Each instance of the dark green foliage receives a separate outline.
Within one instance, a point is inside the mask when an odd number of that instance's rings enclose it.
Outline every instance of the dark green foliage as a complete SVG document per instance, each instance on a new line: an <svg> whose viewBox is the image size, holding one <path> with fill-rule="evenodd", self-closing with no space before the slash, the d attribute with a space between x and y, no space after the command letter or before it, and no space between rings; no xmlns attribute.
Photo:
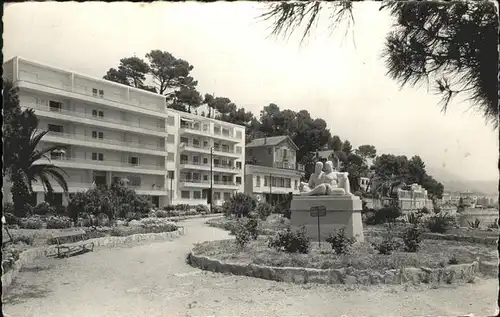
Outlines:
<svg viewBox="0 0 500 317"><path fill-rule="evenodd" d="M203 213L208 214L210 212L209 207L203 204L200 204L196 206L196 209L197 213Z"/></svg>
<svg viewBox="0 0 500 317"><path fill-rule="evenodd" d="M354 244L356 240L353 238L348 237L345 232L345 228L340 228L342 229L334 230L333 232L326 240L327 243L331 244L332 248L335 252L335 253L339 255L342 254L346 254L349 250L352 244Z"/></svg>
<svg viewBox="0 0 500 317"><path fill-rule="evenodd" d="M230 234L235 236L236 242L240 247L244 247L250 240L256 240L258 236L258 223L256 219L249 218L251 219L243 219L238 221L230 227Z"/></svg>
<svg viewBox="0 0 500 317"><path fill-rule="evenodd" d="M403 230L402 237L404 244L404 250L407 252L417 252L419 248L419 246L422 240L421 237L422 232L420 228L416 225L413 225L408 227Z"/></svg>
<svg viewBox="0 0 500 317"><path fill-rule="evenodd" d="M56 212L56 208L50 205L49 203L45 202L41 202L41 203L34 207L33 212L34 214L39 215L54 215Z"/></svg>
<svg viewBox="0 0 500 317"><path fill-rule="evenodd" d="M168 217L168 212L160 210L158 210L155 212L155 216L159 218L164 218ZM135 212L134 215L136 215Z"/></svg>
<svg viewBox="0 0 500 317"><path fill-rule="evenodd" d="M430 212L428 208L424 206L420 211L421 214L429 214Z"/></svg>
<svg viewBox="0 0 500 317"><path fill-rule="evenodd" d="M16 243L23 243L27 245L33 245L34 240L33 236L32 236L20 235L22 236L18 236L14 237L12 242L15 244Z"/></svg>
<svg viewBox="0 0 500 317"><path fill-rule="evenodd" d="M58 217L52 216L47 219L46 220L46 228L49 229L60 229L71 228L72 226L72 222L70 218L68 217Z"/></svg>
<svg viewBox="0 0 500 317"><path fill-rule="evenodd" d="M451 216L447 214L435 214L437 215L433 215L426 220L426 225L429 230L434 233L441 233L441 234L446 232L452 227L455 222L455 219Z"/></svg>
<svg viewBox="0 0 500 317"><path fill-rule="evenodd" d="M476 229L480 228L481 222L477 217L474 221L467 221L468 225L468 227L472 229Z"/></svg>
<svg viewBox="0 0 500 317"><path fill-rule="evenodd" d="M497 217L492 224L491 222L488 226L488 228L493 229L498 229L499 227L499 220Z"/></svg>
<svg viewBox="0 0 500 317"><path fill-rule="evenodd" d="M415 225L419 225L421 222L422 215L421 213L417 213L414 212L407 214L407 220L409 224Z"/></svg>
<svg viewBox="0 0 500 317"><path fill-rule="evenodd" d="M4 203L3 206L2 212L4 215L7 214L14 214L14 205L12 203L8 202L6 203Z"/></svg>
<svg viewBox="0 0 500 317"><path fill-rule="evenodd" d="M273 213L274 208L269 204L265 202L262 202L258 204L257 208L257 212L259 216L260 219L265 221L270 214Z"/></svg>
<svg viewBox="0 0 500 317"><path fill-rule="evenodd" d="M309 252L310 244L311 246L310 238L307 234L305 227L301 227L298 231L293 232L289 229L284 230L279 232L274 236L269 238L268 242L268 246L277 250L286 252L291 253L303 253L305 254Z"/></svg>
<svg viewBox="0 0 500 317"><path fill-rule="evenodd" d="M401 242L397 240L396 234L393 230L389 230L384 236L381 242L377 243L372 243L372 245L380 254L387 255L391 254L392 252L397 250L401 248Z"/></svg>
<svg viewBox="0 0 500 317"><path fill-rule="evenodd" d="M5 217L7 226L8 225L21 225L21 218L20 218L16 216L12 213L8 212L6 213L4 210L3 214Z"/></svg>
<svg viewBox="0 0 500 317"><path fill-rule="evenodd" d="M366 224L373 225L388 223L393 223L398 217L402 216L402 213L399 207L384 207L379 210L367 212L365 218Z"/></svg>
<svg viewBox="0 0 500 317"><path fill-rule="evenodd" d="M222 207L224 215L234 215L239 218L244 217L248 217L251 212L254 211L257 205L257 201L252 196L242 193L236 193L229 199L225 201Z"/></svg>
<svg viewBox="0 0 500 317"><path fill-rule="evenodd" d="M459 262L456 256L454 255L449 259L448 264L453 265L458 264Z"/></svg>
<svg viewBox="0 0 500 317"><path fill-rule="evenodd" d="M43 227L43 223L42 219L38 216L34 216L36 217L33 217L21 219L20 224L20 228L25 229L42 229Z"/></svg>

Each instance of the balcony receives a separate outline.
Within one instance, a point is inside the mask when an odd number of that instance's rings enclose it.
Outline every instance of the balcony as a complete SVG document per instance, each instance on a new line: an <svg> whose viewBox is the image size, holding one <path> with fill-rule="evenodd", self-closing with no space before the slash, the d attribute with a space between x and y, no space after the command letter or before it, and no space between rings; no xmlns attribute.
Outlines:
<svg viewBox="0 0 500 317"><path fill-rule="evenodd" d="M165 147L161 147L157 145L141 144L140 143L128 142L110 139L105 139L93 138L88 136L76 134L57 132L50 131L44 136L43 141L59 143L74 144L94 148L96 147L119 151L125 151L137 153L141 153L154 155L165 156L166 151Z"/></svg>
<svg viewBox="0 0 500 317"><path fill-rule="evenodd" d="M93 116L89 113L84 113L62 109L52 108L46 105L41 105L33 103L22 104L23 107L35 109L38 116L42 116L57 119L74 122L98 126L126 131L139 133L149 135L155 135L161 137L165 137L166 132L164 127L156 127L148 125L142 125L135 122L116 119L114 118Z"/></svg>
<svg viewBox="0 0 500 317"><path fill-rule="evenodd" d="M231 157L238 158L243 154L239 153L236 153L234 150L221 147L214 147L213 150L213 152L219 155Z"/></svg>
<svg viewBox="0 0 500 317"><path fill-rule="evenodd" d="M289 162L284 161L282 162L274 162L273 166L274 168L287 169L303 171L305 170L304 165L300 164L297 163L297 164Z"/></svg>
<svg viewBox="0 0 500 317"><path fill-rule="evenodd" d="M83 91L76 91L75 87L67 86L62 86L49 85L46 80L40 80L23 78L15 83L17 87L31 91L43 91L47 93L66 98L70 98L80 100L87 102L111 107L121 111L123 110L159 118L166 118L166 111L164 106L155 110L141 106L131 100L124 98L120 100L112 99L105 96L103 97L95 96L91 93ZM136 88L130 87L124 87L122 88L127 89L128 92Z"/></svg>
<svg viewBox="0 0 500 317"><path fill-rule="evenodd" d="M190 169L199 170L210 171L210 163L203 163L199 161L185 160L181 160L180 163L180 168L183 169ZM240 173L242 169L239 169L231 165L219 164L213 164L212 166L212 170L216 172L221 172Z"/></svg>
<svg viewBox="0 0 500 317"><path fill-rule="evenodd" d="M82 191L85 191L91 188L93 185L92 183L84 182L69 182L67 183L68 187L68 192L70 193L74 193ZM40 182L34 182L33 185L33 191L36 192L45 192L45 190L43 186ZM58 184L54 182L52 185L55 193L61 193L64 191L63 190Z"/></svg>
<svg viewBox="0 0 500 317"><path fill-rule="evenodd" d="M158 196L167 195L167 191L168 191L164 186L154 185L136 185L138 186L131 185L126 186L131 189L135 190L136 193L140 195L151 195Z"/></svg>
<svg viewBox="0 0 500 317"><path fill-rule="evenodd" d="M210 180L192 179L179 179L181 187L189 187L206 188L210 188ZM214 180L212 184L213 189L214 188L225 189L229 189L238 190L241 185L234 182L222 181L216 181Z"/></svg>
<svg viewBox="0 0 500 317"><path fill-rule="evenodd" d="M62 158L49 160L43 159L35 162L34 164L44 164L51 163L56 166L63 168L85 169L94 170L124 172L128 172L136 174L161 175L165 175L165 167L163 166L130 164L125 162L106 160L103 161L80 158L60 157Z"/></svg>
<svg viewBox="0 0 500 317"><path fill-rule="evenodd" d="M228 133L223 133L220 131L215 131L213 132L209 129L204 129L200 126L196 125L182 124L181 123L180 130L181 135L186 134L194 135L199 136L208 136L214 138L232 143L237 143L244 142L243 137L239 139L232 134Z"/></svg>

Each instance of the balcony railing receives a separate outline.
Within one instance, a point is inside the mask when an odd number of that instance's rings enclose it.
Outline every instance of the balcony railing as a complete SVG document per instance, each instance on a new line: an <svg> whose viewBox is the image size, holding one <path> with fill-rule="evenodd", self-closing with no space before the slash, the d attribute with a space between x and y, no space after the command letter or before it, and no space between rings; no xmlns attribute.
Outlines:
<svg viewBox="0 0 500 317"><path fill-rule="evenodd" d="M106 123L113 123L130 127L130 126L147 130L159 132L165 132L165 127L156 127L149 125L142 125L138 123L131 121L121 120L113 118L108 117L104 117L94 116L92 114L73 111L62 109L52 108L46 105L42 105L31 103L27 104L23 104L23 106L37 110L63 114L64 115L75 117L86 118Z"/></svg>
<svg viewBox="0 0 500 317"><path fill-rule="evenodd" d="M180 164L187 164L192 165L201 166L205 167L210 168L210 163L203 163L199 161L186 160L182 160L181 159ZM232 170L239 169L234 166L227 164L213 164L212 167L217 168Z"/></svg>
<svg viewBox="0 0 500 317"><path fill-rule="evenodd" d="M179 128L194 131L202 133L209 135L213 135L213 136L225 138L237 141L241 141L243 140L242 136L241 138L237 138L234 134L230 133L221 132L220 130L214 130L213 133L208 129L204 129L200 126L195 127L187 124L181 124Z"/></svg>
<svg viewBox="0 0 500 317"><path fill-rule="evenodd" d="M205 184L210 185L210 180L192 179L188 179L182 178L181 177L180 182L186 182L200 184ZM241 184L234 183L236 182L224 181L216 181L214 180L212 184L215 185L235 186L239 186Z"/></svg>
<svg viewBox="0 0 500 317"><path fill-rule="evenodd" d="M85 164L99 165L115 167L120 167L140 169L155 170L162 171L166 170L164 166L147 165L139 164L131 164L126 162L107 160L99 161L101 160L95 160L80 158L62 157L57 158L52 158L51 161L52 163L57 164L56 162L60 161L65 162ZM36 162L47 162L46 158Z"/></svg>
<svg viewBox="0 0 500 317"><path fill-rule="evenodd" d="M159 151L165 151L165 147L161 147L157 145L142 144L133 142L128 142L110 139L106 139L94 138L88 136L76 134L49 131L48 136L64 138L68 139L84 141L100 143L113 145L124 146L135 148L147 149Z"/></svg>
<svg viewBox="0 0 500 317"><path fill-rule="evenodd" d="M214 151L219 152L226 153L235 154L235 151L231 149L216 147L214 147Z"/></svg>
<svg viewBox="0 0 500 317"><path fill-rule="evenodd" d="M167 189L163 186L157 185L130 185L130 184L126 186L128 187L135 190L152 191L164 191Z"/></svg>
<svg viewBox="0 0 500 317"><path fill-rule="evenodd" d="M295 170L304 171L304 166L301 164L296 164L288 162L274 162L273 166L274 168L287 169L291 169Z"/></svg>

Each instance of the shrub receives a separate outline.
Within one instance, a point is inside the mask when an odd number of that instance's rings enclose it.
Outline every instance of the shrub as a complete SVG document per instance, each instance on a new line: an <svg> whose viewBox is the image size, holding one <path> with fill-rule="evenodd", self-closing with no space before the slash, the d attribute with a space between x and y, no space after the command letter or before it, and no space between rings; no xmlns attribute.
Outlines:
<svg viewBox="0 0 500 317"><path fill-rule="evenodd" d="M196 212L199 213L204 213L206 214L210 212L209 208L206 205L202 204L198 204L196 207Z"/></svg>
<svg viewBox="0 0 500 317"><path fill-rule="evenodd" d="M245 224L239 222L232 228L231 233L231 234L235 236L235 240L238 246L242 248L243 247L249 242L252 237L250 232L246 226L245 225Z"/></svg>
<svg viewBox="0 0 500 317"><path fill-rule="evenodd" d="M63 206L59 205L61 206L56 206L55 209L55 214L61 216L66 216L67 214L67 208L64 206Z"/></svg>
<svg viewBox="0 0 500 317"><path fill-rule="evenodd" d="M225 201L222 207L225 215L235 215L239 218L244 217L248 217L249 214L256 208L257 202L253 197L243 193L237 193L229 199Z"/></svg>
<svg viewBox="0 0 500 317"><path fill-rule="evenodd" d="M351 237L351 238L348 237L345 232L345 228L342 228L338 230L334 230L333 232L326 240L327 243L331 244L332 248L335 252L337 254L346 254L349 250L352 244L354 244L356 240L355 239Z"/></svg>
<svg viewBox="0 0 500 317"><path fill-rule="evenodd" d="M14 243L18 243L21 242L26 244L27 245L32 245L34 241L34 240L33 236L21 235L22 236L18 236L14 237L12 242Z"/></svg>
<svg viewBox="0 0 500 317"><path fill-rule="evenodd" d="M496 218L492 224L491 222L488 226L488 228L493 229L498 229L499 227L499 222L498 220L500 219Z"/></svg>
<svg viewBox="0 0 500 317"><path fill-rule="evenodd" d="M372 245L380 254L389 255L394 251L399 249L401 247L401 243L397 240L393 232L391 231L384 236L383 240L379 243L372 243Z"/></svg>
<svg viewBox="0 0 500 317"><path fill-rule="evenodd" d="M434 206L434 213L439 214L441 211L441 207L437 206Z"/></svg>
<svg viewBox="0 0 500 317"><path fill-rule="evenodd" d="M456 256L454 255L449 259L448 264L452 265L460 263L459 262Z"/></svg>
<svg viewBox="0 0 500 317"><path fill-rule="evenodd" d="M283 217L288 218L286 219L291 219L291 210L289 209L284 209L282 213Z"/></svg>
<svg viewBox="0 0 500 317"><path fill-rule="evenodd" d="M305 227L301 227L297 232L293 232L289 229L284 230L279 232L274 236L269 238L268 242L268 246L275 249L279 251L284 251L290 253L302 253L306 254L309 250L311 242L310 243L310 238L307 234Z"/></svg>
<svg viewBox="0 0 500 317"><path fill-rule="evenodd" d="M424 206L419 212L422 214L429 214L430 212L428 208Z"/></svg>
<svg viewBox="0 0 500 317"><path fill-rule="evenodd" d="M109 226L110 222L110 219L108 215L104 213L101 213L97 215L97 222L98 226Z"/></svg>
<svg viewBox="0 0 500 317"><path fill-rule="evenodd" d="M422 214L420 213L409 213L407 216L407 220L409 224L415 225L419 225L421 222Z"/></svg>
<svg viewBox="0 0 500 317"><path fill-rule="evenodd" d="M6 214L5 209L3 214L5 217L7 226L8 225L21 225L21 218L16 217L13 213L7 212ZM5 205L4 206L5 208Z"/></svg>
<svg viewBox="0 0 500 317"><path fill-rule="evenodd" d="M14 215L14 206L13 204L8 202L9 203L4 203L3 206L3 210L2 212L5 216L5 214L10 214Z"/></svg>
<svg viewBox="0 0 500 317"><path fill-rule="evenodd" d="M213 206L212 213L223 213L223 209L222 206Z"/></svg>
<svg viewBox="0 0 500 317"><path fill-rule="evenodd" d="M273 212L273 207L269 204L265 202L262 202L257 205L257 212L259 216L260 219L265 221L269 215Z"/></svg>
<svg viewBox="0 0 500 317"><path fill-rule="evenodd" d="M43 227L43 223L40 217L34 216L36 217L33 217L21 219L20 224L20 228L25 229L42 229Z"/></svg>
<svg viewBox="0 0 500 317"><path fill-rule="evenodd" d="M444 233L448 231L455 221L453 217L452 217L447 214L437 214L428 218L426 223L427 227L431 232L436 233Z"/></svg>
<svg viewBox="0 0 500 317"><path fill-rule="evenodd" d="M168 217L168 213L166 211L160 210L158 210L155 212L155 216L159 218L164 218Z"/></svg>
<svg viewBox="0 0 500 317"><path fill-rule="evenodd" d="M404 244L404 250L408 252L417 252L419 248L421 241L422 241L421 236L422 232L421 231L418 227L417 225L412 225L414 226L408 227L403 231L402 237Z"/></svg>
<svg viewBox="0 0 500 317"><path fill-rule="evenodd" d="M468 227L472 229L476 229L480 228L481 221L477 218L473 221L467 221L468 225Z"/></svg>
<svg viewBox="0 0 500 317"><path fill-rule="evenodd" d="M55 214L56 209L48 203L44 201L34 207L33 212L34 214L39 215L46 215L50 214L51 215Z"/></svg>
<svg viewBox="0 0 500 317"><path fill-rule="evenodd" d="M72 220L68 217L60 217L52 216L47 219L46 226L47 229L60 229L71 228L72 226Z"/></svg>

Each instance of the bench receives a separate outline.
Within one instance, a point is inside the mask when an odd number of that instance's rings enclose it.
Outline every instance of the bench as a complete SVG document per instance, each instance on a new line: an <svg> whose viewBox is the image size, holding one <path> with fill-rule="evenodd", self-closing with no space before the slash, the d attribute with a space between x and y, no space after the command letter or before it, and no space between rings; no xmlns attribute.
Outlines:
<svg viewBox="0 0 500 317"><path fill-rule="evenodd" d="M56 245L57 253L58 257L64 256L68 257L72 254L79 252L88 251L93 251L94 247L94 242L86 242L85 237L86 232L81 229L76 229L76 230L72 228L64 230L54 233L52 237L55 239L57 246ZM76 242L61 243L61 239L62 240L69 237L75 237L81 240Z"/></svg>

